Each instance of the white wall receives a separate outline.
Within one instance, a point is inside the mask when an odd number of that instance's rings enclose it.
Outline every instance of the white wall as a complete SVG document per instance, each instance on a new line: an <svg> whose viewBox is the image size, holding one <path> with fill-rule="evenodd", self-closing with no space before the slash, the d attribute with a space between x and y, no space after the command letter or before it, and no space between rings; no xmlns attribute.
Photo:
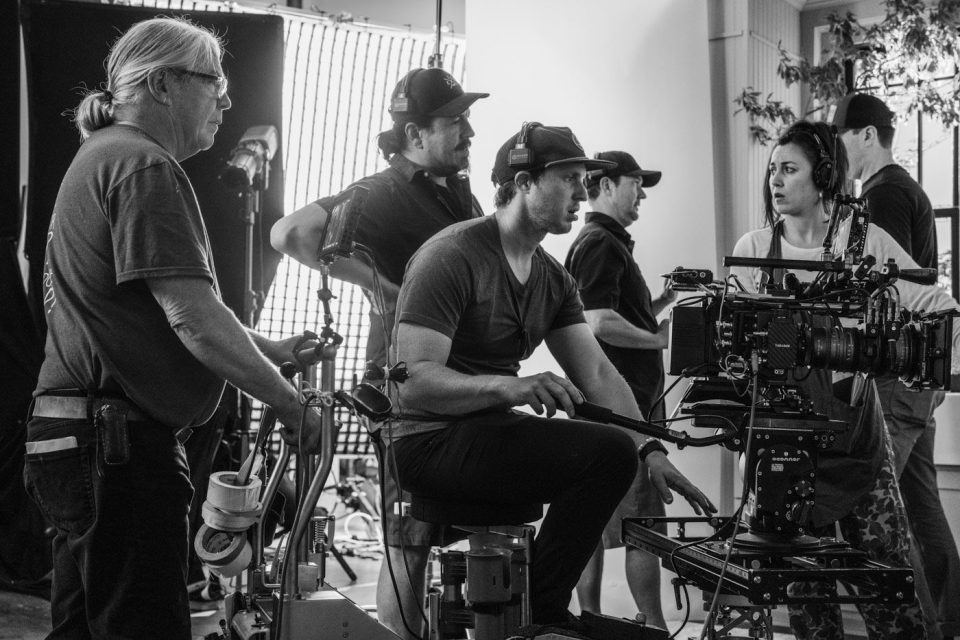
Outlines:
<svg viewBox="0 0 960 640"><path fill-rule="evenodd" d="M663 178L641 207L641 219L629 228L636 242L635 256L655 295L662 289L658 275L680 265L714 268L717 263L707 30L707 6L704 0L646 0L639 2L596 0L588 5L570 0L467 0L466 18L469 25L466 90L491 92L491 97L474 105L471 120L477 132L472 149L473 189L487 211L492 211L493 188L488 179L497 148L527 120L571 127L588 152L620 148L631 152L643 166L663 171ZM719 469L718 448L672 455L676 464L716 500ZM548 237L543 246L561 262L582 221L568 235ZM557 368L543 346L523 367L521 374ZM686 504L676 513L690 514Z"/></svg>

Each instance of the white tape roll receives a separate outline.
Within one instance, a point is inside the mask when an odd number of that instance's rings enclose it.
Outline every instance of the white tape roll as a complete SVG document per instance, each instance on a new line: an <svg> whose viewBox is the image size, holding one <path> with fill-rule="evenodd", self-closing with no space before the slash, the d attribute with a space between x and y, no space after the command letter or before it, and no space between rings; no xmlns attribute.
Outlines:
<svg viewBox="0 0 960 640"><path fill-rule="evenodd" d="M218 531L204 524L198 531L194 541L194 548L199 558L213 571L222 577L229 578L239 575L249 564L252 558L252 550L245 534L232 532Z"/></svg>
<svg viewBox="0 0 960 640"><path fill-rule="evenodd" d="M262 483L259 477L253 476L246 485L237 487L234 483L237 473L233 471L221 471L211 474L208 484L207 500L219 510L229 512L245 512L257 509Z"/></svg>
<svg viewBox="0 0 960 640"><path fill-rule="evenodd" d="M215 530L237 532L246 530L253 525L260 514L260 504L255 505L255 509L250 511L234 511L228 512L217 508L208 501L205 501L202 505L201 511L203 521L211 528Z"/></svg>

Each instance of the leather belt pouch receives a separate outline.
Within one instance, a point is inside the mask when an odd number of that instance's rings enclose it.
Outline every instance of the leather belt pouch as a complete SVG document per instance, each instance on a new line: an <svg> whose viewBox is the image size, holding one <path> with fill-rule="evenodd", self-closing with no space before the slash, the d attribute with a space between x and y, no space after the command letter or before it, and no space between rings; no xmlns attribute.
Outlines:
<svg viewBox="0 0 960 640"><path fill-rule="evenodd" d="M97 426L100 436L104 462L108 465L118 466L128 464L130 457L130 448L127 408L116 403L107 402L102 405L97 412Z"/></svg>

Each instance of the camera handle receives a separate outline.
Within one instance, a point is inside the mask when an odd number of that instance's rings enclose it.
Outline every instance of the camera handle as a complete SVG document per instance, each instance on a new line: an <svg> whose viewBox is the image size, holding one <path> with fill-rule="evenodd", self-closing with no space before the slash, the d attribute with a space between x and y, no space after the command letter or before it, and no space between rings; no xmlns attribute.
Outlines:
<svg viewBox="0 0 960 640"><path fill-rule="evenodd" d="M679 450L687 446L702 447L730 442L737 437L736 433L725 432L711 436L695 438L689 436L686 432L668 429L645 421L637 420L615 413L610 409L590 402L585 401L575 407L576 411L576 417L596 422L612 424L618 426L676 444Z"/></svg>

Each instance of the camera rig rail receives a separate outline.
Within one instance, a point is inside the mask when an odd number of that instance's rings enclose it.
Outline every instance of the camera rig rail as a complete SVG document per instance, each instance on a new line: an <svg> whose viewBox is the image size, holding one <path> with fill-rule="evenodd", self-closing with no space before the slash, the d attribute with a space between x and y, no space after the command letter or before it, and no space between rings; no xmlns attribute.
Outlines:
<svg viewBox="0 0 960 640"><path fill-rule="evenodd" d="M809 603L810 598L789 592L788 585L792 583L825 583L828 591L818 599L823 602L862 604L881 602L896 606L913 599L913 572L908 568L893 567L869 560L865 553L833 539L821 539L817 549L796 550L792 553L772 553L768 550L743 548L732 544L729 539L700 542L681 531L677 537L668 537L652 529L661 522L684 525L699 522L714 526L718 536L729 535L729 529L720 529L721 518L647 518L624 518L622 525L622 537L626 544L649 552L661 558L664 566L696 585L711 589L720 583L721 593L741 597L752 603L766 606ZM836 581L842 581L857 588L846 593L837 590ZM731 557L724 567L729 549Z"/></svg>

